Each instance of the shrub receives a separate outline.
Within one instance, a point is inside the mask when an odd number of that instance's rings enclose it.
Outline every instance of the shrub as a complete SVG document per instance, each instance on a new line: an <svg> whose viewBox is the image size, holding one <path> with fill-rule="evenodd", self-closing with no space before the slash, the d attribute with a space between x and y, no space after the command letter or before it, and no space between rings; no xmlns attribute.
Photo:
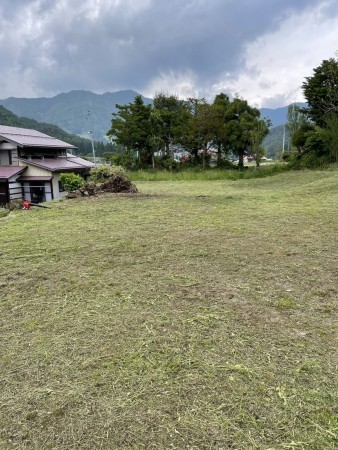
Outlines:
<svg viewBox="0 0 338 450"><path fill-rule="evenodd" d="M65 189L69 192L79 189L84 186L85 182L83 178L79 175L74 173L62 173L60 176L60 180Z"/></svg>

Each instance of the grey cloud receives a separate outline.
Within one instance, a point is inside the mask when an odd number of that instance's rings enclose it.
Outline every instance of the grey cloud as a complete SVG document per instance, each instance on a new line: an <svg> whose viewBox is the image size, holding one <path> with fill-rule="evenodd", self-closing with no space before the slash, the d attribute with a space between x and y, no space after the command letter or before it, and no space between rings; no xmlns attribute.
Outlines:
<svg viewBox="0 0 338 450"><path fill-rule="evenodd" d="M235 2L223 0L154 0L136 12L128 8L129 3L125 2L101 1L97 19L88 17L91 8L83 10L84 1L70 0L66 3L71 7L68 15L65 9L61 15L57 12L58 1L42 0L30 3L38 8L37 25L42 27L43 33L38 39L27 39L22 45L17 64L22 72L28 67L34 75L32 79L33 89L47 94L74 89L90 89L96 91L131 88L141 91L156 75L173 70L181 72L193 71L202 87L215 82L223 72L237 73L243 66L243 48L261 35L277 28L282 20L296 12L320 4L320 0L286 0L282 2L270 0L239 0ZM30 2L3 0L9 14ZM52 62L49 67L45 60Z"/></svg>

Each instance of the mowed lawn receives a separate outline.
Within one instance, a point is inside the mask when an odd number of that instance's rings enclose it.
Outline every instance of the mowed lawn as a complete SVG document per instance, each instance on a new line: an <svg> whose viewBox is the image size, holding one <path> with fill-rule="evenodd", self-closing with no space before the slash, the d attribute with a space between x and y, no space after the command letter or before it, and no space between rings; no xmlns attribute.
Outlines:
<svg viewBox="0 0 338 450"><path fill-rule="evenodd" d="M136 182L140 193L135 195L112 195L50 203L51 209L33 208L29 211L17 211L0 220L0 449L296 449L336 449L338 444L337 274L338 175L337 171L289 172L263 179L231 181Z"/></svg>

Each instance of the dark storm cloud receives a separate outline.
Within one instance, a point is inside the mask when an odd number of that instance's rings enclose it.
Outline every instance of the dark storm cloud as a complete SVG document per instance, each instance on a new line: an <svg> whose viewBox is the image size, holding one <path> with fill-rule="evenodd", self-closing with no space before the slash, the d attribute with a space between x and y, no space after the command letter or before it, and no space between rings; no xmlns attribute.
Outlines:
<svg viewBox="0 0 338 450"><path fill-rule="evenodd" d="M281 23L293 14L320 4L320 0L275 0L239 0L235 1L217 0L154 0L150 1L86 0L53 1L49 0L24 1L2 0L1 15L7 22L12 21L13 28L20 31L11 35L11 45L6 49L1 42L0 55L2 59L7 58L12 63L15 54L17 74L25 73L33 91L49 94L72 89L90 89L97 92L125 88L134 88L140 91L156 76L171 71L183 73L190 71L195 74L198 83L202 86L214 83L225 71L234 75L243 68L243 51L246 45L265 33L277 30Z"/></svg>

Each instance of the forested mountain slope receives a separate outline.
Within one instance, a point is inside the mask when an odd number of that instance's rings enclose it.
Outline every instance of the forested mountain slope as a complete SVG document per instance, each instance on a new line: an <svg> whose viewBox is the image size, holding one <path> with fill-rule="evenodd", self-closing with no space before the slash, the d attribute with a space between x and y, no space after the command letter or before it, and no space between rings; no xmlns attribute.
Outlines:
<svg viewBox="0 0 338 450"><path fill-rule="evenodd" d="M79 154L85 155L92 152L92 147L90 139L85 139L73 134L68 133L59 127L55 125L47 123L42 123L30 118L24 117L19 117L0 105L0 124L10 126L23 128L34 129L41 132L59 139L71 144L77 147ZM101 146L104 144L99 143L95 143L96 148Z"/></svg>
<svg viewBox="0 0 338 450"><path fill-rule="evenodd" d="M100 141L104 140L104 138L111 125L112 113L116 111L116 104L124 105L134 101L135 96L139 94L133 90L120 91L112 93L96 94L89 91L79 90L75 90L67 93L62 93L50 98L19 98L11 97L0 101L0 104L17 115L31 118L41 122L45 122L57 125L69 133L87 136L90 129L93 133L94 139ZM147 104L153 101L143 97L144 102Z"/></svg>

